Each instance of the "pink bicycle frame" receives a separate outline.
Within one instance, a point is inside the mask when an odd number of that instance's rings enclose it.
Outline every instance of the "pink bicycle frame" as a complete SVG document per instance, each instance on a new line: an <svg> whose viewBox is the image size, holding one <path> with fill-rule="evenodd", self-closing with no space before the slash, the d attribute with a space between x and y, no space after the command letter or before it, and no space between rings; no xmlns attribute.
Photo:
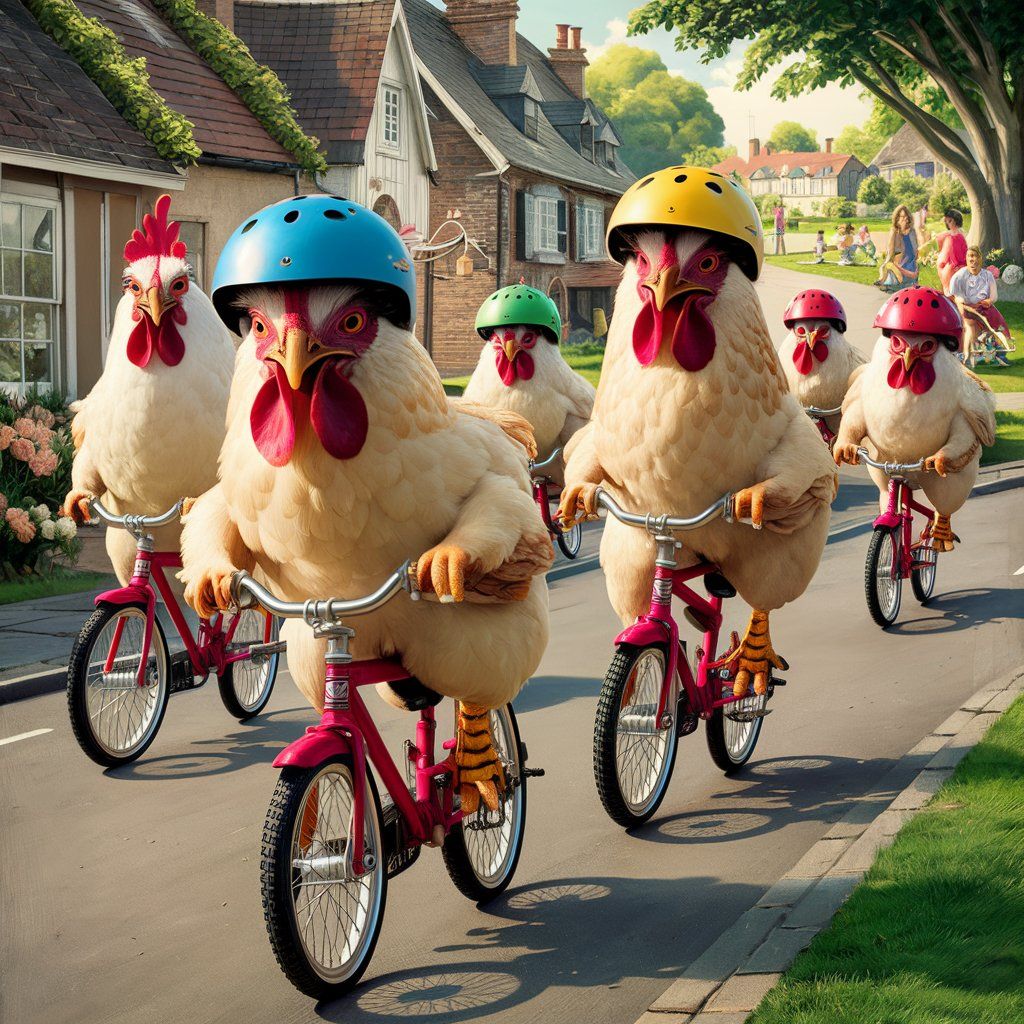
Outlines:
<svg viewBox="0 0 1024 1024"><path fill-rule="evenodd" d="M892 578L908 578L916 565L912 555L913 547L913 511L923 514L929 523L934 515L934 510L914 500L912 496L913 488L903 477L890 477L888 485L888 497L886 510L873 521L873 528L900 529L902 544L893 546Z"/></svg>

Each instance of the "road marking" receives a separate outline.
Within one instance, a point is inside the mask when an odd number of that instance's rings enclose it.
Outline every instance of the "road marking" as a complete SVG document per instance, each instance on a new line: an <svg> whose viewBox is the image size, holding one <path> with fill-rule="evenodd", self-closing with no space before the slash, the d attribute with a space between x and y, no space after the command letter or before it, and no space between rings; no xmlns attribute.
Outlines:
<svg viewBox="0 0 1024 1024"><path fill-rule="evenodd" d="M31 731L3 739L0 739L0 746L10 744L22 740L53 732L53 728L42 728Z"/></svg>

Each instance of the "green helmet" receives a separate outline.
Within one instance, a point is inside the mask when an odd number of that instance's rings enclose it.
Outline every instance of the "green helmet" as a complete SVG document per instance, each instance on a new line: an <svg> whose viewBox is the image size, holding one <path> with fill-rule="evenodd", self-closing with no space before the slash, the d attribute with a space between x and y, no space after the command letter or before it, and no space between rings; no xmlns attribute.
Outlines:
<svg viewBox="0 0 1024 1024"><path fill-rule="evenodd" d="M516 325L532 326L540 330L551 343L558 344L561 336L561 318L557 306L549 296L540 291L519 283L494 292L481 306L476 317L475 327L480 336L486 340L492 330L498 327Z"/></svg>

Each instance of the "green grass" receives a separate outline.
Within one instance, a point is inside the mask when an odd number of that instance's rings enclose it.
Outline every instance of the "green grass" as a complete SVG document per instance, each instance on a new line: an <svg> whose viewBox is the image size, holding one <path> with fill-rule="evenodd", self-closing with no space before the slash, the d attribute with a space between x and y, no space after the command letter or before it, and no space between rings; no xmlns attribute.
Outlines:
<svg viewBox="0 0 1024 1024"><path fill-rule="evenodd" d="M997 432L995 445L983 449L981 465L991 465L1003 462L1024 460L1024 412L1016 411L996 411Z"/></svg>
<svg viewBox="0 0 1024 1024"><path fill-rule="evenodd" d="M88 591L116 585L116 581L113 575L64 569L54 571L51 575L25 577L16 581L0 580L0 605L9 604L27 600Z"/></svg>
<svg viewBox="0 0 1024 1024"><path fill-rule="evenodd" d="M584 354L576 354L569 350L563 350L568 364L596 387L599 379L603 356L603 351ZM446 378L443 381L446 393L453 395L461 395L469 379L469 375Z"/></svg>
<svg viewBox="0 0 1024 1024"><path fill-rule="evenodd" d="M855 216L845 218L811 215L797 218L800 226L797 230L801 232L805 231L805 225L813 231L825 229L827 240L839 224L851 223L859 230L862 224L867 224L869 230L873 235L881 231L886 239L891 228L891 218L859 218ZM926 226L932 235L947 229L941 218L928 220ZM970 226L970 214L964 218L963 233L968 234ZM764 222L774 227L774 220Z"/></svg>
<svg viewBox="0 0 1024 1024"><path fill-rule="evenodd" d="M1024 1018L1024 697L999 720L922 813L907 824L892 847L884 851L832 923L797 960L749 1020L753 1024L1018 1024Z"/></svg>

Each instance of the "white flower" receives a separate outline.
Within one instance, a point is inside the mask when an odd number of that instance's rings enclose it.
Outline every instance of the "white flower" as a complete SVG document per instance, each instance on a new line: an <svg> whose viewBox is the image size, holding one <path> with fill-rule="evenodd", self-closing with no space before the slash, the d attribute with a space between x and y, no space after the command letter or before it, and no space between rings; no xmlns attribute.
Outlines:
<svg viewBox="0 0 1024 1024"><path fill-rule="evenodd" d="M47 505L42 503L30 509L30 515L33 521L40 524L50 519L50 511Z"/></svg>
<svg viewBox="0 0 1024 1024"><path fill-rule="evenodd" d="M46 519L40 525L40 532L42 537L47 540L54 540L56 535L56 528L57 524L52 520Z"/></svg>
<svg viewBox="0 0 1024 1024"><path fill-rule="evenodd" d="M69 539L75 537L77 532L77 527L73 520L69 517L60 517L55 524L55 537L59 540Z"/></svg>
<svg viewBox="0 0 1024 1024"><path fill-rule="evenodd" d="M1010 285L1015 285L1024 281L1024 270L1020 265L1010 264L1003 269L1002 276L1002 281Z"/></svg>

